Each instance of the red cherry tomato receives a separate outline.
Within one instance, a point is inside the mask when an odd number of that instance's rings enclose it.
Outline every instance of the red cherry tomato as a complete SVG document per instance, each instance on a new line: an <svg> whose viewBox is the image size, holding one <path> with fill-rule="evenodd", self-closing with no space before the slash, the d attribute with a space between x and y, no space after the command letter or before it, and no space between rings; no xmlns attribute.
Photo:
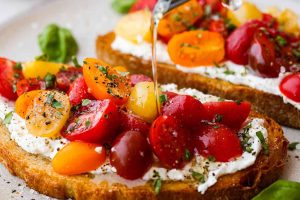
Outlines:
<svg viewBox="0 0 300 200"><path fill-rule="evenodd" d="M169 101L173 98L179 95L179 94L172 92L167 91L163 93L167 96L167 101Z"/></svg>
<svg viewBox="0 0 300 200"><path fill-rule="evenodd" d="M16 85L18 81L24 78L21 70L15 68L16 64L14 61L9 60L5 58L1 58L0 56L0 94L6 98L10 100L16 100L18 96L16 92Z"/></svg>
<svg viewBox="0 0 300 200"><path fill-rule="evenodd" d="M275 19L272 15L265 13L263 13L263 20L267 25L269 27L273 27L271 28L277 29L279 25L279 24L276 18Z"/></svg>
<svg viewBox="0 0 300 200"><path fill-rule="evenodd" d="M278 77L278 76L280 72L280 68L281 66L276 62L276 58L275 43L271 41L271 39L265 34L263 30L257 30L254 36L254 37L253 41L249 49L249 63L250 67L260 75L263 77Z"/></svg>
<svg viewBox="0 0 300 200"><path fill-rule="evenodd" d="M212 102L204 103L203 105L206 111L208 116L207 120L217 122L225 125L235 130L239 130L240 129L242 125L248 117L251 110L251 104L247 102L240 102L242 103L235 102L226 101L222 102Z"/></svg>
<svg viewBox="0 0 300 200"><path fill-rule="evenodd" d="M205 6L210 6L212 11L212 12L223 13L225 10L226 12L226 8L223 5L220 0L198 0L199 3L204 6L207 5Z"/></svg>
<svg viewBox="0 0 300 200"><path fill-rule="evenodd" d="M183 126L188 127L192 127L198 124L202 120L206 118L206 112L201 102L194 98L190 96L186 95L178 95L169 100L162 108L162 113L163 115L172 116L177 120L182 123Z"/></svg>
<svg viewBox="0 0 300 200"><path fill-rule="evenodd" d="M94 99L90 93L88 91L88 86L87 86L83 77L79 77L81 78L77 78L71 85L68 94L70 101L72 105L77 105L81 103L83 99Z"/></svg>
<svg viewBox="0 0 300 200"><path fill-rule="evenodd" d="M61 133L62 136L71 141L78 140L86 142L102 144L106 142L110 142L115 136L119 125L119 113L115 104L111 100L107 100L99 101L93 100L86 106L82 106L76 111L73 114L68 121L67 125L63 129Z"/></svg>
<svg viewBox="0 0 300 200"><path fill-rule="evenodd" d="M82 72L82 68L69 67L68 69L62 70L56 74L56 80L58 89L66 92L68 91L71 84L74 81L78 78L83 76Z"/></svg>
<svg viewBox="0 0 300 200"><path fill-rule="evenodd" d="M131 86L134 87L137 83L142 82L152 82L152 79L149 77L145 75L141 74L132 74L134 75L130 75Z"/></svg>
<svg viewBox="0 0 300 200"><path fill-rule="evenodd" d="M24 79L18 82L16 88L17 86L17 95L20 96L26 92L28 92L34 90L44 90L46 89L46 85L45 81L35 78L31 78L29 79Z"/></svg>
<svg viewBox="0 0 300 200"><path fill-rule="evenodd" d="M157 2L157 0L137 0L135 4L132 7L129 12L134 12L140 10L147 9L151 11L152 11L154 7Z"/></svg>
<svg viewBox="0 0 300 200"><path fill-rule="evenodd" d="M152 153L151 148L146 138L142 133L135 131L127 131L122 134L114 141L110 156L110 162L112 166L116 168L117 174L124 178L132 180L140 178L145 174L150 167L153 161Z"/></svg>
<svg viewBox="0 0 300 200"><path fill-rule="evenodd" d="M291 74L286 76L282 81L280 84L280 90L285 96L294 101L300 103L300 73L294 73L296 74Z"/></svg>
<svg viewBox="0 0 300 200"><path fill-rule="evenodd" d="M209 31L216 32L217 32L223 35L224 36L228 35L227 34L227 31L226 26L224 20L211 20L209 26Z"/></svg>
<svg viewBox="0 0 300 200"><path fill-rule="evenodd" d="M122 111L120 111L120 127L119 131L122 132L133 130L131 131L137 131L142 133L146 136L148 136L150 128L150 126L149 124L138 117L132 114Z"/></svg>
<svg viewBox="0 0 300 200"><path fill-rule="evenodd" d="M217 161L222 162L227 162L233 159L242 155L243 151L241 147L240 141L237 135L231 130L225 126L221 124L216 123L214 124L204 124L200 126L198 130L194 132L194 136L195 148L198 153L206 157L213 156Z"/></svg>
<svg viewBox="0 0 300 200"><path fill-rule="evenodd" d="M149 140L153 150L155 154L163 165L168 168L182 168L184 165L191 158L187 158L186 154L192 152L193 147L191 141L191 133L187 130L182 128L178 122L174 117L170 116L160 116L154 121L150 130Z"/></svg>
<svg viewBox="0 0 300 200"><path fill-rule="evenodd" d="M263 26L264 24L262 21L254 20L251 21L246 23L231 33L227 39L226 50L228 59L232 61L237 64L244 65L248 64L248 51L250 47L255 33L258 28Z"/></svg>

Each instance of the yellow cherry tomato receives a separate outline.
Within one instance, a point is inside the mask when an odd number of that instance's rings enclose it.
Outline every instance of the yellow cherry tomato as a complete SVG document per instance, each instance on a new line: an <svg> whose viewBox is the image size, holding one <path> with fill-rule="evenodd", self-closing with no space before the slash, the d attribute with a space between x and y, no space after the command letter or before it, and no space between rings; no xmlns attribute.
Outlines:
<svg viewBox="0 0 300 200"><path fill-rule="evenodd" d="M255 4L244 1L243 5L237 10L236 11L228 10L227 16L231 21L234 25L239 26L251 20L256 19L261 20L263 17L263 15L261 11L257 8Z"/></svg>
<svg viewBox="0 0 300 200"><path fill-rule="evenodd" d="M36 78L38 77L43 78L48 74L46 73L54 74L54 75L58 73L62 67L68 68L68 66L63 64L51 62L39 61L34 61L30 62L27 62L23 63L23 73L26 79L32 78Z"/></svg>
<svg viewBox="0 0 300 200"><path fill-rule="evenodd" d="M28 131L32 134L36 136L43 137L49 137L54 138L58 136L61 130L65 124L69 117L71 107L68 96L64 94L57 91L42 91L37 94L33 99L31 104L28 107L26 111L26 124Z"/></svg>
<svg viewBox="0 0 300 200"><path fill-rule="evenodd" d="M139 116L143 119L148 122L151 122L157 117L158 113L156 105L156 98L154 88L154 83L152 82L141 82L136 84L133 88L130 96L128 101L127 108L135 114Z"/></svg>
<svg viewBox="0 0 300 200"><path fill-rule="evenodd" d="M96 144L87 143L77 142L72 142L68 144L58 152L52 161L52 166L55 172L64 175L75 175L89 172L90 171L95 170L101 166L105 161L106 155L105 148L100 145Z"/></svg>
<svg viewBox="0 0 300 200"><path fill-rule="evenodd" d="M41 90L36 90L28 92L27 92L17 98L15 106L16 112L17 114L24 119L25 119L26 115L27 108L28 108L31 103L32 105L33 100L38 94L42 92Z"/></svg>
<svg viewBox="0 0 300 200"><path fill-rule="evenodd" d="M138 43L142 41L142 40L146 41L151 42L151 33L150 29L151 23L151 12L148 10L142 10L132 13L131 13L123 17L118 23L115 29L115 33L119 36L123 37L125 39L134 43Z"/></svg>

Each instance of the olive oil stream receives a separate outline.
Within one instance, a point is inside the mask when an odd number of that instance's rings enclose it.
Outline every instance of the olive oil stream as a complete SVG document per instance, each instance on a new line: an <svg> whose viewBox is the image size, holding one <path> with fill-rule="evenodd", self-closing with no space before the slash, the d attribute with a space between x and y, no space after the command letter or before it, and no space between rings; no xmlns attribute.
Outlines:
<svg viewBox="0 0 300 200"><path fill-rule="evenodd" d="M156 108L158 113L160 114L160 96L158 88L158 76L157 67L156 50L156 46L158 34L157 33L158 25L163 16L167 14L168 12L184 3L185 3L189 0L158 0L157 4L156 4L152 14L151 26L152 38L152 71L153 75L154 87L156 99ZM235 10L239 8L243 3L243 0L221 0L222 4L230 9Z"/></svg>

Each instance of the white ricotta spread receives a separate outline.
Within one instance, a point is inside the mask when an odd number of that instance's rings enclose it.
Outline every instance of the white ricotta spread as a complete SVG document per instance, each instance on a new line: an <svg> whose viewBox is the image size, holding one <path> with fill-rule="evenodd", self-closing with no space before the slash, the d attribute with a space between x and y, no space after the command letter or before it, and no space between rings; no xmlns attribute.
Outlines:
<svg viewBox="0 0 300 200"><path fill-rule="evenodd" d="M258 76L254 74L250 71L244 66L235 64L229 61L227 61L218 67L214 66L185 67L184 66L176 65L176 68L181 71L188 73L192 73L199 74L212 78L216 78L224 80L230 82L234 84L239 84L244 85L269 93L282 97L285 103L289 103L295 107L300 110L300 104L286 97L281 93L279 89L279 85L282 79L286 74L282 72L278 78L263 78ZM125 54L130 54L148 61L151 60L152 55L151 50L151 44L144 41L139 42L141 43L135 44L126 40L119 36L116 36L116 38L110 47L121 52ZM157 60L164 63L173 64L169 56L166 45L159 40L157 43Z"/></svg>
<svg viewBox="0 0 300 200"><path fill-rule="evenodd" d="M261 131L266 140L267 138L267 131L263 126L264 120L256 118L248 122L249 136L248 146L252 149L251 154L245 151L242 156L232 161L225 163L210 161L199 155L182 169L172 169L170 170L160 167L153 166L142 178L132 183L129 183L129 186L135 186L139 184L144 184L146 181L155 179L154 174L158 174L162 180L193 180L193 172L203 174L204 179L199 183L196 186L199 192L204 193L208 188L216 183L218 178L219 177L225 174L230 174L253 165L259 152L261 151L262 146L259 139L256 135L256 132ZM32 136L26 128L25 120L23 119L14 112L14 103L8 101L4 98L0 96L0 117L3 121L7 113L13 112L13 117L9 124L5 124L11 134L11 138L22 148L29 153L36 154L52 159L56 154L58 150L68 143L68 141L64 139L56 139L56 140ZM172 91L181 94L185 94L193 96L202 102L218 101L220 98L210 95L206 95L194 89L184 89L178 90L176 84L161 85L163 91ZM95 175L95 180L102 180L110 181L110 177L114 177L112 181L125 183L131 181L126 181L116 175L116 169L109 164L109 160L106 163L96 170L90 173ZM100 151L103 149L95 149L95 151ZM110 176L105 176L107 174Z"/></svg>

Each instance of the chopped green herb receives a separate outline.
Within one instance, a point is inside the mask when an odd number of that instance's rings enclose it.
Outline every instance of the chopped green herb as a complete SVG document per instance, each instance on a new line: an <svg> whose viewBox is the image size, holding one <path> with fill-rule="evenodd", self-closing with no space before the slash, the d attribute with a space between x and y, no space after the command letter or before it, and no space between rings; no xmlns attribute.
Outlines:
<svg viewBox="0 0 300 200"><path fill-rule="evenodd" d="M53 101L51 105L52 107L58 109L63 108L62 103L58 101L55 99L53 99Z"/></svg>
<svg viewBox="0 0 300 200"><path fill-rule="evenodd" d="M198 172L192 171L192 177L197 181L201 183L204 183L205 182L205 178L203 174Z"/></svg>
<svg viewBox="0 0 300 200"><path fill-rule="evenodd" d="M241 105L242 101L241 100L237 100L235 101L237 105Z"/></svg>
<svg viewBox="0 0 300 200"><path fill-rule="evenodd" d="M45 54L41 54L41 55L35 57L35 60L38 61L49 61L49 57Z"/></svg>
<svg viewBox="0 0 300 200"><path fill-rule="evenodd" d="M263 148L264 154L268 155L269 153L269 147L265 140L265 139L262 132L261 131L257 131L259 132L256 132L256 134L259 139L261 143Z"/></svg>
<svg viewBox="0 0 300 200"><path fill-rule="evenodd" d="M204 14L206 17L211 15L212 13L212 9L210 5L206 5L204 8Z"/></svg>
<svg viewBox="0 0 300 200"><path fill-rule="evenodd" d="M221 122L223 120L223 116L219 114L216 114L215 118L215 122Z"/></svg>
<svg viewBox="0 0 300 200"><path fill-rule="evenodd" d="M217 159L213 156L209 156L208 159L210 162L215 162L216 160Z"/></svg>
<svg viewBox="0 0 300 200"><path fill-rule="evenodd" d="M87 99L83 99L82 102L82 106L86 106L90 104L91 102L91 100Z"/></svg>
<svg viewBox="0 0 300 200"><path fill-rule="evenodd" d="M90 127L91 123L90 119L89 121L88 119L85 123L86 128Z"/></svg>
<svg viewBox="0 0 300 200"><path fill-rule="evenodd" d="M185 149L185 160L190 161L191 159L191 154L189 150L187 149Z"/></svg>
<svg viewBox="0 0 300 200"><path fill-rule="evenodd" d="M225 21L225 25L226 29L230 32L236 29L236 25L233 24L230 19L226 19Z"/></svg>
<svg viewBox="0 0 300 200"><path fill-rule="evenodd" d="M107 115L106 113L104 116L105 119L108 119L109 117L108 113Z"/></svg>
<svg viewBox="0 0 300 200"><path fill-rule="evenodd" d="M225 99L220 97L218 100L220 102L226 101L225 100Z"/></svg>
<svg viewBox="0 0 300 200"><path fill-rule="evenodd" d="M300 50L295 49L291 52L293 52L294 56L298 58L299 60L300 58Z"/></svg>
<svg viewBox="0 0 300 200"><path fill-rule="evenodd" d="M48 73L47 73L44 79L46 86L46 88L53 88L54 87L56 78L55 75Z"/></svg>
<svg viewBox="0 0 300 200"><path fill-rule="evenodd" d="M16 93L17 87L15 83L12 85L13 91L13 93Z"/></svg>
<svg viewBox="0 0 300 200"><path fill-rule="evenodd" d="M162 182L160 175L157 171L154 170L153 174L154 172L153 178L155 178L154 183L153 182L154 189L156 194L159 194L161 190Z"/></svg>
<svg viewBox="0 0 300 200"><path fill-rule="evenodd" d="M18 62L18 64L17 62L13 68L16 70L22 70L22 63Z"/></svg>
<svg viewBox="0 0 300 200"><path fill-rule="evenodd" d="M163 94L159 96L159 100L161 104L164 104L167 100L167 95L165 94Z"/></svg>
<svg viewBox="0 0 300 200"><path fill-rule="evenodd" d="M51 93L47 95L47 98L46 103L51 105L53 101L54 97L54 94Z"/></svg>
<svg viewBox="0 0 300 200"><path fill-rule="evenodd" d="M13 116L13 112L12 111L8 113L5 115L4 121L3 119L4 124L10 124Z"/></svg>
<svg viewBox="0 0 300 200"><path fill-rule="evenodd" d="M235 72L230 70L230 69L227 68L224 72L225 75L234 75L235 73Z"/></svg>
<svg viewBox="0 0 300 200"><path fill-rule="evenodd" d="M77 68L81 68L82 66L79 64L76 56L72 56L72 61L75 67Z"/></svg>
<svg viewBox="0 0 300 200"><path fill-rule="evenodd" d="M293 151L297 149L297 145L300 144L300 142L292 142L294 143L290 143L288 146L288 150Z"/></svg>
<svg viewBox="0 0 300 200"><path fill-rule="evenodd" d="M175 13L177 14L172 15L173 20L177 21L177 22L181 20L181 16L180 18L179 14Z"/></svg>
<svg viewBox="0 0 300 200"><path fill-rule="evenodd" d="M278 35L278 37L277 35L275 39L280 46L285 46L287 44L287 40L282 37L283 36Z"/></svg>
<svg viewBox="0 0 300 200"><path fill-rule="evenodd" d="M214 129L219 129L221 127L218 125L213 126Z"/></svg>
<svg viewBox="0 0 300 200"><path fill-rule="evenodd" d="M14 77L17 78L21 77L20 76L20 74L16 73L14 73Z"/></svg>
<svg viewBox="0 0 300 200"><path fill-rule="evenodd" d="M107 74L108 73L107 68L103 66L99 66L98 68L103 74Z"/></svg>

